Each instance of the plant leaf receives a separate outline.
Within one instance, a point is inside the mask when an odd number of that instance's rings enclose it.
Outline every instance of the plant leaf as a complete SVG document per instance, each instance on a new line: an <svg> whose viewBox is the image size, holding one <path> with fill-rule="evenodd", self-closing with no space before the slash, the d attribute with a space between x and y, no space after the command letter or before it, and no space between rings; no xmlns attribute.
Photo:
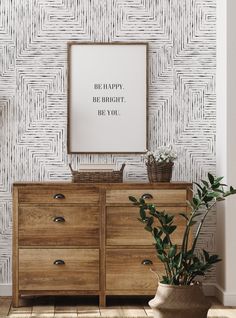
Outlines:
<svg viewBox="0 0 236 318"><path fill-rule="evenodd" d="M207 181L203 180L200 181L203 183L208 189L209 187L209 183Z"/></svg>
<svg viewBox="0 0 236 318"><path fill-rule="evenodd" d="M218 183L225 178L223 177L219 177L215 179L215 182Z"/></svg>
<svg viewBox="0 0 236 318"><path fill-rule="evenodd" d="M147 225L146 224L145 229L146 231L151 232L152 232L152 227L151 227Z"/></svg>
<svg viewBox="0 0 236 318"><path fill-rule="evenodd" d="M140 207L140 216L143 221L147 220L146 219L146 213L144 207Z"/></svg>
<svg viewBox="0 0 236 318"><path fill-rule="evenodd" d="M172 245L168 253L168 257L171 258L175 256L177 249L177 245Z"/></svg>
<svg viewBox="0 0 236 318"><path fill-rule="evenodd" d="M176 225L172 225L174 226L169 226L168 231L167 229L168 234L172 234L175 230L177 227Z"/></svg>
<svg viewBox="0 0 236 318"><path fill-rule="evenodd" d="M220 183L215 183L212 185L212 189L216 190L216 188L217 190L220 185Z"/></svg>
<svg viewBox="0 0 236 318"><path fill-rule="evenodd" d="M166 284L169 285L170 283L170 281L168 277L166 276L162 276L162 281L161 282L162 284Z"/></svg>
<svg viewBox="0 0 236 318"><path fill-rule="evenodd" d="M137 203L138 202L136 198L132 196L129 196L129 200L134 203Z"/></svg>
<svg viewBox="0 0 236 318"><path fill-rule="evenodd" d="M209 253L205 250L203 248L204 258L205 256L205 261L208 262L209 258Z"/></svg>
<svg viewBox="0 0 236 318"><path fill-rule="evenodd" d="M166 257L162 254L157 254L158 258L162 261L160 262L165 262L166 261Z"/></svg>
<svg viewBox="0 0 236 318"><path fill-rule="evenodd" d="M142 205L146 204L145 203L145 201L142 197L139 199L139 203Z"/></svg>
<svg viewBox="0 0 236 318"><path fill-rule="evenodd" d="M169 240L167 236L165 236L163 240L163 245L165 246L169 244Z"/></svg>
<svg viewBox="0 0 236 318"><path fill-rule="evenodd" d="M149 217L149 218L147 222L147 226L151 226L153 224L154 220L153 216Z"/></svg>
<svg viewBox="0 0 236 318"><path fill-rule="evenodd" d="M194 183L196 186L197 184L197 187L201 189L202 191L203 189L203 188L199 183L195 182Z"/></svg>
<svg viewBox="0 0 236 318"><path fill-rule="evenodd" d="M192 226L196 224L197 222L198 221L194 221L192 220L189 224L189 226Z"/></svg>
<svg viewBox="0 0 236 318"><path fill-rule="evenodd" d="M203 197L202 196L202 193L198 188L197 191L199 198Z"/></svg>
<svg viewBox="0 0 236 318"><path fill-rule="evenodd" d="M215 196L215 198L221 195L220 194L219 192L210 192L209 191L208 196L214 198Z"/></svg>
<svg viewBox="0 0 236 318"><path fill-rule="evenodd" d="M188 216L184 213L179 213L179 215L183 217L188 221L189 220Z"/></svg>
<svg viewBox="0 0 236 318"><path fill-rule="evenodd" d="M192 200L195 206L199 205L201 202L198 198L194 197L193 198Z"/></svg>
<svg viewBox="0 0 236 318"><path fill-rule="evenodd" d="M213 183L214 185L215 178L214 180L214 176L210 173L208 173L208 178L212 186Z"/></svg>

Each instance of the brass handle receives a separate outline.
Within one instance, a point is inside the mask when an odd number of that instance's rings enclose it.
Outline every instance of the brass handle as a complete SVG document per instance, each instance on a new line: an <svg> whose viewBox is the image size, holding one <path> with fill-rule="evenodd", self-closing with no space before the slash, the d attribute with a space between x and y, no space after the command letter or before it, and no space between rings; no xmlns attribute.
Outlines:
<svg viewBox="0 0 236 318"><path fill-rule="evenodd" d="M53 220L54 222L61 223L65 222L65 221L64 217L58 216L59 217L54 217Z"/></svg>
<svg viewBox="0 0 236 318"><path fill-rule="evenodd" d="M58 200L62 199L65 199L65 195L64 195L60 193L56 194L52 197L55 199L60 199Z"/></svg>
<svg viewBox="0 0 236 318"><path fill-rule="evenodd" d="M65 265L65 262L63 260L57 259L59 260L55 260L53 264L56 265Z"/></svg>
<svg viewBox="0 0 236 318"><path fill-rule="evenodd" d="M142 199L145 199L143 200L148 199L153 199L153 196L151 194L147 193L146 193L142 195Z"/></svg>
<svg viewBox="0 0 236 318"><path fill-rule="evenodd" d="M153 262L152 261L148 259L144 259L141 264L144 265L153 265Z"/></svg>

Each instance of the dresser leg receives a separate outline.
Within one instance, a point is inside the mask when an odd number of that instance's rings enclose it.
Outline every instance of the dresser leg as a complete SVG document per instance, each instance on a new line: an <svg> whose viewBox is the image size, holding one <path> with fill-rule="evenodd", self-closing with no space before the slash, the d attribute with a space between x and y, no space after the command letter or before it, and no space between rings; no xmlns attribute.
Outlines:
<svg viewBox="0 0 236 318"><path fill-rule="evenodd" d="M106 295L100 295L99 298L99 307L106 307Z"/></svg>
<svg viewBox="0 0 236 318"><path fill-rule="evenodd" d="M19 294L18 293L14 293L12 299L12 306L16 308L19 307Z"/></svg>

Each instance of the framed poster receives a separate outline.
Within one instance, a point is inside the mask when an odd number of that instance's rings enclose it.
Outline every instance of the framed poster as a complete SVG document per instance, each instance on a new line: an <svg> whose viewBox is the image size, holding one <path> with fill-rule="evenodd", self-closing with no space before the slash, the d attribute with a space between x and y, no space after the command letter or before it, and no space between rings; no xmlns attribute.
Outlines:
<svg viewBox="0 0 236 318"><path fill-rule="evenodd" d="M147 43L88 43L68 42L68 153L141 153L146 152L147 146Z"/></svg>

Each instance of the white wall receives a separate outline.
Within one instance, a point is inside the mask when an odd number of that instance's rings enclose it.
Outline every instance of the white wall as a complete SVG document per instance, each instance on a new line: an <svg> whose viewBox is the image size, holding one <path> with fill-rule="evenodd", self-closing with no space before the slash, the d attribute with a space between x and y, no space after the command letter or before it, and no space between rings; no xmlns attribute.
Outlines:
<svg viewBox="0 0 236 318"><path fill-rule="evenodd" d="M236 25L236 21L235 17L236 11L236 0L218 0L217 7L217 144L216 148L217 160L217 175L225 175L225 182L236 187L236 57L236 39L235 35ZM225 203L218 206L217 213L217 244L218 252L223 259L222 263L218 265L217 274L217 294L221 301L226 305L236 305L236 208L236 196L227 199Z"/></svg>

